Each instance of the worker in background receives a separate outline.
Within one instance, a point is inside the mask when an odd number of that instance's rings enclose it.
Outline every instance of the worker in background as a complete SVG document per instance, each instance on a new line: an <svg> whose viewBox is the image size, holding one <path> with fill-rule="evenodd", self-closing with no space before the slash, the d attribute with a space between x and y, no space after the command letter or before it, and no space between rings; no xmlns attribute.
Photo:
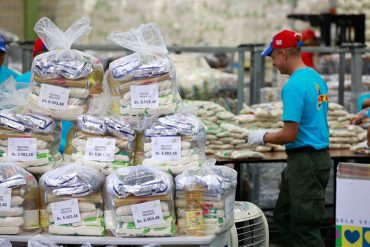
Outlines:
<svg viewBox="0 0 370 247"><path fill-rule="evenodd" d="M311 29L307 29L302 32L302 40L304 44L304 46L316 46L318 45L317 38L313 30ZM301 57L305 65L307 66L315 69L314 60L314 53L312 52L306 52L302 51L301 53Z"/></svg>
<svg viewBox="0 0 370 247"><path fill-rule="evenodd" d="M7 51L5 40L1 35L0 37L0 84L2 83L11 76L12 76L16 79L19 75L19 74L12 70L4 66L3 65Z"/></svg>
<svg viewBox="0 0 370 247"><path fill-rule="evenodd" d="M261 129L249 133L247 142L251 145L262 145L266 143L279 144L285 144L287 156L287 166L282 173L282 178L279 197L274 210L274 219L285 246L304 247L325 247L324 243L321 237L319 226L323 218L325 206L325 189L328 183L331 166L331 159L328 152L329 140L329 130L327 121L328 103L328 89L325 82L317 72L303 63L301 56L301 46L303 46L301 35L291 30L283 30L274 36L270 46L261 53L262 57L268 56L272 57L273 65L282 73L291 76L283 87L281 95L283 103L283 114L282 118L284 125L282 130L273 132Z"/></svg>

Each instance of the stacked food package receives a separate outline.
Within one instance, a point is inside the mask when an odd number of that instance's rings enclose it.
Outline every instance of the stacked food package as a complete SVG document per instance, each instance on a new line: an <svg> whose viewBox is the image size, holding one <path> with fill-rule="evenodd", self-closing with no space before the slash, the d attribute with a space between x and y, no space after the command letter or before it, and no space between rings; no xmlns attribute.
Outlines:
<svg viewBox="0 0 370 247"><path fill-rule="evenodd" d="M144 144L144 156L143 165L154 167L164 171L167 171L173 174L178 174L190 167L202 165L205 159L205 132L204 127L201 121L193 115L189 113L176 113L176 114L159 117L153 122L149 128L145 129L143 142Z"/></svg>
<svg viewBox="0 0 370 247"><path fill-rule="evenodd" d="M283 128L283 123L281 119L282 115L282 102L273 102L271 103L267 103L257 104L250 107L244 107L241 111L237 118L241 126L247 128L261 128L268 129Z"/></svg>
<svg viewBox="0 0 370 247"><path fill-rule="evenodd" d="M175 203L177 211L178 219L177 223L180 234L195 235L209 235L219 233L228 230L234 223L234 214L235 192L237 184L237 172L229 167L210 165L206 165L202 167L189 169L175 177L176 189L176 198Z"/></svg>
<svg viewBox="0 0 370 247"><path fill-rule="evenodd" d="M41 213L41 227L46 231L52 234L65 235L83 235L100 236L105 235L105 230L103 212L103 198L102 191L104 180L104 176L99 172L91 168L78 165L72 163L67 165L57 168L46 173L40 178Z"/></svg>
<svg viewBox="0 0 370 247"><path fill-rule="evenodd" d="M30 173L10 162L5 162L0 164L0 189L1 193L0 214L0 234L18 234L24 232L36 232L39 228L39 211L38 184L35 178Z"/></svg>
<svg viewBox="0 0 370 247"><path fill-rule="evenodd" d="M88 110L89 95L101 94L102 90L103 70L101 62L96 58L83 52L71 49L72 44L80 38L90 32L91 28L89 18L85 17L78 20L63 33L50 19L43 17L35 25L35 31L42 40L49 51L35 57L32 64L32 76L27 108L30 112L47 115L59 120L76 120L78 116L84 113Z"/></svg>
<svg viewBox="0 0 370 247"><path fill-rule="evenodd" d="M110 63L108 75L108 83L113 99L113 111L122 114L135 124L144 117L156 115L162 115L174 113L181 100L177 91L175 81L175 70L171 60L167 57L168 52L163 38L159 30L154 23L149 23L127 32L112 32L107 39L116 44L135 52L132 54L118 59Z"/></svg>
<svg viewBox="0 0 370 247"><path fill-rule="evenodd" d="M65 153L65 157L70 156L67 154L71 152L70 159L81 165L90 167L98 170L107 175L120 167L132 165L135 145L135 130L121 118L112 116L104 117L85 114L79 116L77 120L77 128L74 128L69 134Z"/></svg>
<svg viewBox="0 0 370 247"><path fill-rule="evenodd" d="M149 236L153 237L164 236L173 236L175 232L175 223L176 221L173 200L174 186L172 176L167 173L144 166L134 166L120 169L108 176L105 181L104 190L105 205L106 209L105 214L107 228L116 236L125 237L130 237Z"/></svg>

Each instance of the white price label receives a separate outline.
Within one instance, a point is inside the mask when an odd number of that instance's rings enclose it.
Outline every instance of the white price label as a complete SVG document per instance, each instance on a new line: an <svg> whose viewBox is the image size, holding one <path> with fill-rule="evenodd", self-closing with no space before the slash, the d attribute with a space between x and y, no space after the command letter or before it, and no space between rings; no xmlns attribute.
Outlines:
<svg viewBox="0 0 370 247"><path fill-rule="evenodd" d="M51 203L51 207L54 223L54 224L58 225L65 224L69 224L81 222L80 212L79 209L78 204L78 200L76 199L70 199L72 200L68 200L59 202Z"/></svg>
<svg viewBox="0 0 370 247"><path fill-rule="evenodd" d="M230 218L232 215L234 211L235 197L235 193L232 194L225 198L225 213L226 219L230 219Z"/></svg>
<svg viewBox="0 0 370 247"><path fill-rule="evenodd" d="M131 100L131 108L155 108L159 106L159 100L158 85L156 84L152 84L150 85L130 86Z"/></svg>
<svg viewBox="0 0 370 247"><path fill-rule="evenodd" d="M70 89L65 88L56 86L48 85L43 83L41 86L40 92L39 94L38 105L49 109L62 110L67 110L68 104L68 100L70 92Z"/></svg>
<svg viewBox="0 0 370 247"><path fill-rule="evenodd" d="M137 228L147 227L160 224L164 222L162 209L161 208L160 202L161 201L158 200L154 201L146 202L144 203L131 205L131 208L134 220L135 226Z"/></svg>
<svg viewBox="0 0 370 247"><path fill-rule="evenodd" d="M0 211L10 211L11 203L11 188L0 188Z"/></svg>
<svg viewBox="0 0 370 247"><path fill-rule="evenodd" d="M152 148L152 158L155 159L163 161L167 161L180 160L181 158L181 138L180 136L177 136L173 137L153 137L151 138Z"/></svg>
<svg viewBox="0 0 370 247"><path fill-rule="evenodd" d="M104 138L88 138L86 143L85 154L85 160L102 161L114 161L115 147L116 139Z"/></svg>
<svg viewBox="0 0 370 247"><path fill-rule="evenodd" d="M37 158L37 139L35 138L8 138L8 158L13 161L29 161L36 160Z"/></svg>

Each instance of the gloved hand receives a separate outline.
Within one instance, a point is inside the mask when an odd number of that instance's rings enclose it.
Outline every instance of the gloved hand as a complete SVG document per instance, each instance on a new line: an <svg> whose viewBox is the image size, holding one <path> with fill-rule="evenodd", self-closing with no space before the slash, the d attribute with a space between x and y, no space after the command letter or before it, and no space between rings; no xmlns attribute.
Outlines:
<svg viewBox="0 0 370 247"><path fill-rule="evenodd" d="M263 140L265 133L266 135L267 131L266 129L261 129L253 131L248 134L248 144L251 145L257 145L255 146L265 145L264 138Z"/></svg>

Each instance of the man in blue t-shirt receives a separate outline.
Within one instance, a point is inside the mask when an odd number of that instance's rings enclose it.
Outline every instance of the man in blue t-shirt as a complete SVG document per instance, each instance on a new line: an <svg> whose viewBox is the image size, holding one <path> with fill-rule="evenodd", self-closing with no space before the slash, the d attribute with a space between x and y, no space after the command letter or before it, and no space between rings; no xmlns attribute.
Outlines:
<svg viewBox="0 0 370 247"><path fill-rule="evenodd" d="M4 66L3 65L7 51L7 50L4 38L1 35L0 37L0 84L1 84L11 76L12 76L15 78L16 78L20 75L19 74L12 70Z"/></svg>
<svg viewBox="0 0 370 247"><path fill-rule="evenodd" d="M260 55L272 57L273 65L283 74L291 75L289 79L283 87L281 95L283 103L283 114L282 119L284 123L283 129L277 132L269 132L265 130L259 130L251 132L248 137L248 143L252 145L262 145L266 143L279 144L285 144L287 156L287 168L283 171L279 197L274 210L274 219L285 246L306 246L325 247L324 243L321 237L319 226L324 215L325 203L325 190L329 177L331 165L331 160L328 152L329 140L329 130L327 122L328 103L328 89L325 82L319 74L311 68L305 66L301 58L300 48L303 44L301 40L301 35L291 30L283 30L274 36L270 46Z"/></svg>

